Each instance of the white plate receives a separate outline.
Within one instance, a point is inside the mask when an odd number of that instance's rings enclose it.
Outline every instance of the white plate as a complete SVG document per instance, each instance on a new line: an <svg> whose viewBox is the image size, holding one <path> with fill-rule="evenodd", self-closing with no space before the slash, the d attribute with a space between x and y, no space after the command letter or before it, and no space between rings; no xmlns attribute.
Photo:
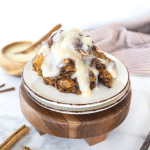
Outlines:
<svg viewBox="0 0 150 150"><path fill-rule="evenodd" d="M23 82L25 86L32 95L33 96L41 100L45 100L49 102L49 104L68 107L89 107L98 105L115 99L118 95L122 93L126 87L128 83L129 77L126 67L122 64L123 63L113 56L109 54L105 53L107 57L108 57L115 61L117 66L118 72L118 76L114 81L112 88L108 88L105 86L101 84L99 84L99 89L97 90L92 90L92 94L88 97L84 97L81 95L77 95L70 93L67 94L59 92L58 90L53 87L49 85L45 85L41 77L38 77L37 73L32 70L32 64L31 60L25 65L22 76L23 78Z"/></svg>
<svg viewBox="0 0 150 150"><path fill-rule="evenodd" d="M104 104L102 104L92 107L79 108L75 108L63 107L51 104L48 103L41 100L38 100L31 96L29 92L28 94L33 101L39 105L43 107L52 111L59 112L59 113L72 114L89 114L98 112L109 109L110 108L118 104L119 103L126 97L130 90L130 87L127 87L129 88L125 88L127 89L115 99L112 101L108 102Z"/></svg>
<svg viewBox="0 0 150 150"><path fill-rule="evenodd" d="M35 99L39 101L43 101L45 103L52 105L54 105L62 107L77 108L77 109L84 108L88 108L89 110L88 106L89 107L99 106L105 104L114 100L116 100L120 97L118 96L121 96L129 89L130 85L129 81L126 87L125 87L123 91L112 99L102 102L104 103L99 103L92 105L94 104L90 105L86 106L88 105L80 105L82 106L78 105L80 106L68 105L63 105L59 104L61 105L56 105L54 102L54 104L49 101L48 101L44 99L42 99L37 96L35 96L35 94L28 89L24 83L23 84L25 88L28 92L28 94L29 92L31 96L35 98Z"/></svg>
<svg viewBox="0 0 150 150"><path fill-rule="evenodd" d="M119 100L121 96L122 97L129 89L130 85L128 82L128 84L124 91L111 101L103 103L98 104L100 105L95 105L99 107L102 105L102 107L105 103L105 107L110 104L110 103L118 100L118 98ZM58 109L59 108L64 109L65 108L66 109L67 108L67 110L78 111L85 110L89 110L94 109L92 108L96 106L84 107L65 107L60 105L59 106ZM42 102L47 105L50 106L48 105L52 106L53 106L53 105L53 104L50 104L49 101L45 100L42 100L36 97L30 93L29 92L26 88L25 88L30 95L36 100L40 102ZM54 107L57 106L59 105L57 105L55 105L54 106Z"/></svg>

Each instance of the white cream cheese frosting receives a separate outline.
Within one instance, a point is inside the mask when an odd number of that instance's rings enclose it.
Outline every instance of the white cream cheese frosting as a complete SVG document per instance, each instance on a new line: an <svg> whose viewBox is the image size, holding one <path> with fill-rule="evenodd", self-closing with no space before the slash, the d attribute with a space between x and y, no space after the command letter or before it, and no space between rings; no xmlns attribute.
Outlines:
<svg viewBox="0 0 150 150"><path fill-rule="evenodd" d="M39 56L42 52L45 59L41 67L43 77L54 77L59 75L60 73L60 69L62 66L61 62L66 58L70 58L75 61L75 65L76 71L72 76L71 78L77 78L77 81L79 85L79 88L83 96L87 96L91 95L90 82L89 76L88 73L90 69L94 74L96 78L96 84L98 80L99 71L95 68L90 66L92 58L96 58L93 54L89 54L89 47L94 47L93 42L91 37L86 37L80 29L75 28L71 28L65 31L57 31L52 34L53 38L53 43L51 47L46 46L46 45L42 47L39 53ZM106 67L107 71L111 74L113 78L117 78L117 70L116 66L114 62L107 62L109 61L102 59L98 58L101 62L102 63L106 65ZM82 44L82 50L87 53L88 53L88 57L86 59L82 58L81 59L81 54L75 50L75 47L73 43L78 39Z"/></svg>

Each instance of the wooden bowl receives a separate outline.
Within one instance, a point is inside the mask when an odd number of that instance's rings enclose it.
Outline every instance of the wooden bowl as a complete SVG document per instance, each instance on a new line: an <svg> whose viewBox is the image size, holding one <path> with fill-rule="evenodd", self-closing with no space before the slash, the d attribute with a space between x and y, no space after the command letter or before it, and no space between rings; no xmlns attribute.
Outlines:
<svg viewBox="0 0 150 150"><path fill-rule="evenodd" d="M0 53L0 64L2 68L6 73L11 75L14 76L21 76L22 70L27 61L23 62L14 61L9 59L5 57L4 52L6 50L10 47L15 45L28 43L28 44L32 43L31 44L34 42L30 41L21 41L17 42L11 43L3 47Z"/></svg>

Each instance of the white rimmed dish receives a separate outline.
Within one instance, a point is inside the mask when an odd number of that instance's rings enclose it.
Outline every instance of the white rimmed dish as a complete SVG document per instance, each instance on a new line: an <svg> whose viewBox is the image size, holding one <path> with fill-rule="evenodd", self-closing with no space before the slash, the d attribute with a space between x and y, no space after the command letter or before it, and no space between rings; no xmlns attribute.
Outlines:
<svg viewBox="0 0 150 150"><path fill-rule="evenodd" d="M59 112L59 113L72 114L78 115L83 114L89 114L98 112L106 110L118 104L119 103L126 97L130 90L130 85L125 91L116 98L113 100L109 102L104 103L106 104L102 104L95 106L91 107L77 108L64 107L56 105L50 104L41 100L34 99L36 98L32 96L31 96L29 92L27 90L27 93L34 102L43 107L52 111Z"/></svg>
<svg viewBox="0 0 150 150"><path fill-rule="evenodd" d="M130 85L129 81L126 86L122 92L113 98L107 101L101 102L103 103L99 103L92 105L94 104L90 105L86 106L87 105L80 105L82 106L78 105L80 106L68 105L63 105L59 104L61 105L56 105L57 106L64 107L75 108L79 109L82 108L86 108L90 107L99 106L105 104L114 100L116 100L120 97L118 96L121 96L129 89ZM51 102L44 99L42 99L37 96L34 96L36 95L29 90L31 89L28 89L26 85L23 83L24 87L28 93L30 93L31 96L38 101L42 101L44 103L51 104L49 105L55 105L55 103L53 104Z"/></svg>
<svg viewBox="0 0 150 150"><path fill-rule="evenodd" d="M111 101L110 101L103 103L98 104L100 105L95 105L99 107L104 105L104 103L106 107L108 104L118 100L119 98L120 100L120 97L124 96L125 93L129 90L130 86L130 84L128 84L124 91L120 94L118 95L120 96L118 96L114 99ZM89 107L67 107L67 109L77 111L84 109L83 110L85 109L88 110L93 109L91 108L96 106L91 106ZM31 95L31 92L30 94L26 88L24 89L27 90L28 93L36 100L40 102L42 102L48 105L52 106L54 106L50 104L49 101L48 101L37 99L38 98L33 95ZM61 109L65 108L66 110L66 107L59 105L59 108L63 108Z"/></svg>
<svg viewBox="0 0 150 150"><path fill-rule="evenodd" d="M101 84L99 85L99 89L97 90L92 90L92 94L88 97L84 97L81 95L77 95L70 93L67 94L63 93L60 92L53 87L44 84L42 78L37 76L37 73L32 70L32 64L31 59L25 66L22 75L23 79L23 83L25 87L32 96L39 100L43 101L47 101L49 104L54 105L66 107L77 107L75 108L84 107L92 107L100 105L98 104L103 104L105 103L113 100L120 95L124 91L128 84L129 79L129 75L127 70L125 66L123 65L121 61L109 54L105 53L107 57L108 57L115 61L117 66L118 72L118 76L114 81L112 88L108 88Z"/></svg>

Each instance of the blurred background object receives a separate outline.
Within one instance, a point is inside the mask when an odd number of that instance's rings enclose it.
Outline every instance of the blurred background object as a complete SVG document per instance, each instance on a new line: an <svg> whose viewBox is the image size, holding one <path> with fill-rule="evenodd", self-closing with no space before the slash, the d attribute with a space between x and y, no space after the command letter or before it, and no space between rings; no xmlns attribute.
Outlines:
<svg viewBox="0 0 150 150"><path fill-rule="evenodd" d="M150 74L150 33L150 15L149 17L145 17L140 19L129 21L125 21L121 23L113 24L103 27L95 29L85 31L84 33L91 36L95 44L98 48L99 50L107 52L111 54L119 59L125 64L128 69L130 74L142 75L146 75Z"/></svg>
<svg viewBox="0 0 150 150"><path fill-rule="evenodd" d="M11 43L2 48L1 52L0 53L0 64L3 70L7 73L14 76L21 76L22 70L27 61L28 61L36 55L37 55L41 47L40 44L49 37L50 37L53 32L61 28L61 24L59 24L52 29L45 35L36 42L28 41L22 41Z"/></svg>

